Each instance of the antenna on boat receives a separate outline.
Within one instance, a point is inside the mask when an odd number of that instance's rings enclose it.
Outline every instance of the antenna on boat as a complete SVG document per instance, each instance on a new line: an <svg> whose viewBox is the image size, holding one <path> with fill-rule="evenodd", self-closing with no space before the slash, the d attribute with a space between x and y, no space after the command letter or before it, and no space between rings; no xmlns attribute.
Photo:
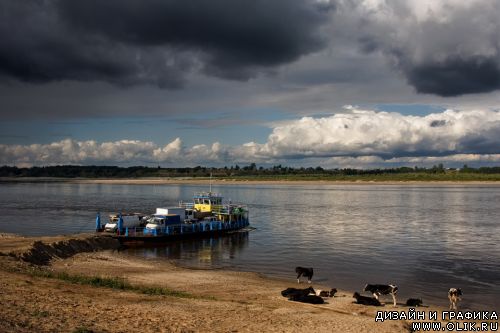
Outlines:
<svg viewBox="0 0 500 333"><path fill-rule="evenodd" d="M212 191L212 171L210 174L210 182L209 193L213 192Z"/></svg>

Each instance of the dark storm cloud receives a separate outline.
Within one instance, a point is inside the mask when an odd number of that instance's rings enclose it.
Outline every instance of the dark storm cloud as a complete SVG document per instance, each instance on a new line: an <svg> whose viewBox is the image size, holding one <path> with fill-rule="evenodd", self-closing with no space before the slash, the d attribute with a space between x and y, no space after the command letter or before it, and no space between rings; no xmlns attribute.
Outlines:
<svg viewBox="0 0 500 333"><path fill-rule="evenodd" d="M432 94L445 97L457 96L467 94L491 92L500 89L500 47L498 41L500 26L498 18L500 14L500 2L493 0L475 0L465 1L448 0L432 1L410 0L404 2L375 0L375 1L348 2L340 11L350 13L351 19L359 29L360 33L357 37L361 51L368 53L379 51L387 56L418 93Z"/></svg>
<svg viewBox="0 0 500 333"><path fill-rule="evenodd" d="M447 97L452 96L456 96L464 94L490 92L500 88L500 67L497 58L475 57L471 57L466 59L456 58L448 59L442 62L427 63L409 67L403 69L410 84L414 86L417 91L421 93L429 93Z"/></svg>
<svg viewBox="0 0 500 333"><path fill-rule="evenodd" d="M128 85L140 83L153 83L165 88L174 88L182 85L185 75L194 70L202 70L211 75L234 79L247 79L262 71L296 60L301 56L320 49L326 44L320 33L320 28L328 19L329 13L333 8L307 1L295 0L256 1L240 0L219 0L205 1L183 0L76 0L72 1L56 0L0 0L0 72L5 76L28 82L45 82L58 80L105 81L120 85Z"/></svg>

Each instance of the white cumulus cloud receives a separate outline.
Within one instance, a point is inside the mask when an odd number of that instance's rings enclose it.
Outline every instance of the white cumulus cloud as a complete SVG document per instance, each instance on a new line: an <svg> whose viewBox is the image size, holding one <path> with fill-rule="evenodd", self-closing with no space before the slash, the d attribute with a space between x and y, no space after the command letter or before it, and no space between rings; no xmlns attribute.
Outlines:
<svg viewBox="0 0 500 333"><path fill-rule="evenodd" d="M327 167L363 167L425 164L446 162L455 163L496 163L500 161L500 111L491 110L445 111L424 116L404 115L393 112L378 112L371 110L362 110L351 107L347 112L321 117L307 117L274 125L266 143L251 142L232 146L219 143L203 143L185 148L180 137L163 146L148 141L122 140L113 142L79 141L68 139L48 144L16 145L0 145L0 164L21 166L67 164L105 164L138 165L159 164L175 166L214 165L227 165L237 163L283 163L293 165L321 165Z"/></svg>
<svg viewBox="0 0 500 333"><path fill-rule="evenodd" d="M426 156L460 154L488 154L500 152L500 112L488 110L460 111L447 110L441 113L436 113L425 116L411 116L394 113L355 109L350 113L343 113L321 118L305 117L276 126L265 144L251 147L258 154L276 157L291 157L369 156L373 155L388 158L403 156Z"/></svg>

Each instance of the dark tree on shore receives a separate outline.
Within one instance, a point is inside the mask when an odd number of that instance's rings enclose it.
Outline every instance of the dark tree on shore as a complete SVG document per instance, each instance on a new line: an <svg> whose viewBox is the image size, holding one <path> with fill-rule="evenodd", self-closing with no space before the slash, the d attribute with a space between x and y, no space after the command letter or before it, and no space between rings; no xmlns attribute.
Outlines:
<svg viewBox="0 0 500 333"><path fill-rule="evenodd" d="M414 175L451 174L455 175L466 174L482 174L487 175L500 174L500 167L488 167L472 168L465 165L460 169L447 169L441 164L428 168L416 168L404 167L384 169L354 169L350 168L340 169L325 169L321 167L296 168L279 165L266 168L262 166L258 167L254 162L247 166L241 167L237 165L229 167L211 168L200 166L192 168L171 168L136 166L130 167L104 166L82 166L68 165L22 168L7 166L0 167L0 177L49 177L72 178L132 178L155 177L207 177L211 174L215 177L240 177L250 176L259 177L282 176L307 176L330 177L393 175L399 175L403 174Z"/></svg>

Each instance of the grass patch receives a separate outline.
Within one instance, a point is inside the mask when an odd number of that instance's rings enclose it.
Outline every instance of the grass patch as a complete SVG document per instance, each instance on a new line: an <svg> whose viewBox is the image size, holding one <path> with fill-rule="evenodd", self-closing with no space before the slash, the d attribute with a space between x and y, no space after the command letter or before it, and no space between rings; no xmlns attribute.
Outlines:
<svg viewBox="0 0 500 333"><path fill-rule="evenodd" d="M60 272L56 273L53 273L53 278L54 278L76 284L95 286L93 287L101 287L114 289L125 290L131 290L133 287L122 278L114 277L109 278L107 277L93 276L75 275L71 275L65 272Z"/></svg>
<svg viewBox="0 0 500 333"><path fill-rule="evenodd" d="M134 289L139 292L148 295L156 295L169 296L185 298L191 298L194 297L190 294L185 292L172 290L166 288L160 287L135 286Z"/></svg>
<svg viewBox="0 0 500 333"><path fill-rule="evenodd" d="M173 290L164 287L133 285L127 282L124 278L116 277L84 276L86 275L72 275L65 272L53 272L38 268L32 268L27 272L31 275L37 277L61 280L67 282L74 284L87 285L95 287L100 287L126 291L130 291L153 296L167 296L183 298L193 298L215 300L213 297L195 296L186 292Z"/></svg>

